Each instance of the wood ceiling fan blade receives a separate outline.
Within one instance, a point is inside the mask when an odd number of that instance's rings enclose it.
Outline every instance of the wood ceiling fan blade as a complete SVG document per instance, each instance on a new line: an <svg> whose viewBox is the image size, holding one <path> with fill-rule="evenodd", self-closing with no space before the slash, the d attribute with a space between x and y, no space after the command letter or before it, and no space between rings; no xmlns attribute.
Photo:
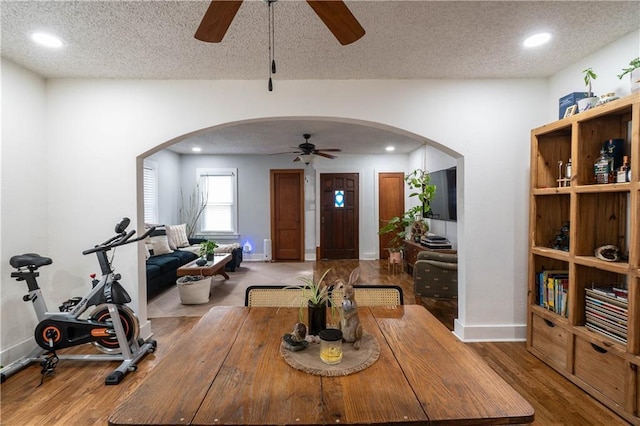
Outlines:
<svg viewBox="0 0 640 426"><path fill-rule="evenodd" d="M343 46L354 42L364 36L365 31L343 1L333 0L307 0L307 3L313 8L315 12Z"/></svg>
<svg viewBox="0 0 640 426"><path fill-rule="evenodd" d="M225 35L243 1L244 0L213 0L209 6L195 34L195 38L202 41L216 43L221 42Z"/></svg>
<svg viewBox="0 0 640 426"><path fill-rule="evenodd" d="M318 152L320 151L314 153L314 155L316 155L327 158L332 159L338 158L336 156L322 152Z"/></svg>
<svg viewBox="0 0 640 426"><path fill-rule="evenodd" d="M322 149L318 149L317 151L328 152L341 152L341 149L335 148L331 149L327 149L323 148Z"/></svg>
<svg viewBox="0 0 640 426"><path fill-rule="evenodd" d="M291 154L304 154L304 152L300 151L289 151L287 152L282 152L267 154L268 155L274 155Z"/></svg>

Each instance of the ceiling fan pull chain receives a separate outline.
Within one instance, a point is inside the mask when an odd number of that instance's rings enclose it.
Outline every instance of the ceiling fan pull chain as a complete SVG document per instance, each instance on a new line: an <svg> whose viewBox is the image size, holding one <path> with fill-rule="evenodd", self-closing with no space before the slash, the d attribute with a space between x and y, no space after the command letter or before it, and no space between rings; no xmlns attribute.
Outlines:
<svg viewBox="0 0 640 426"><path fill-rule="evenodd" d="M272 9L271 4L274 2L272 1L269 2L270 16L270 20L271 42L272 50L271 57L272 61L271 66L271 70L272 74L276 74L275 51L275 26L274 9Z"/></svg>
<svg viewBox="0 0 640 426"><path fill-rule="evenodd" d="M272 7L272 3L277 0L266 0L268 5L268 12L269 52L270 67L269 72L268 90L273 92L273 86L272 75L276 73L276 66L274 56L275 45L274 28L274 15Z"/></svg>

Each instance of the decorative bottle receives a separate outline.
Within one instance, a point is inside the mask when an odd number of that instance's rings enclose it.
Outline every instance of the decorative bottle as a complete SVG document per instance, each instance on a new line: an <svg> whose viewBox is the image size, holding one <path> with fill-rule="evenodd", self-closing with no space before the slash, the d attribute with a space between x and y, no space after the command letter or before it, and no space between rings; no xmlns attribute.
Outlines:
<svg viewBox="0 0 640 426"><path fill-rule="evenodd" d="M598 159L594 165L594 172L597 184L605 184L609 183L610 165L611 164L610 159L606 154L604 147L600 151L600 155Z"/></svg>
<svg viewBox="0 0 640 426"><path fill-rule="evenodd" d="M572 161L570 157L566 165L565 174L566 182L565 186L569 186L571 185L572 169Z"/></svg>
<svg viewBox="0 0 640 426"><path fill-rule="evenodd" d="M623 162L622 166L618 169L617 174L617 182L620 183L628 182L630 181L629 176L629 169L628 156L624 156L623 158Z"/></svg>

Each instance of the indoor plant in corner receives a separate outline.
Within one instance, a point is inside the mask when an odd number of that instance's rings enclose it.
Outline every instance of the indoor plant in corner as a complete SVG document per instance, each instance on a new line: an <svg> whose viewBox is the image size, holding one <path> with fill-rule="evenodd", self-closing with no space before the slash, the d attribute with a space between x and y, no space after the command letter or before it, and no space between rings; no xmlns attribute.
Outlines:
<svg viewBox="0 0 640 426"><path fill-rule="evenodd" d="M595 73L592 68L588 68L582 71L584 75L583 77L585 85L588 89L586 98L581 99L577 100L579 113L585 111L595 107L598 101L598 97L593 95L592 88L592 84L593 80L597 79L597 75Z"/></svg>
<svg viewBox="0 0 640 426"><path fill-rule="evenodd" d="M379 234L393 233L393 237L390 241L390 247L388 247L392 261L394 256L401 256L401 250L407 235L407 229L419 221L422 228L429 230L424 218L430 209L429 202L433 197L436 190L436 186L430 183L430 176L427 171L420 169L416 169L404 178L411 191L409 198L414 197L418 197L418 204L410 208L401 215L392 218L383 226L378 231Z"/></svg>

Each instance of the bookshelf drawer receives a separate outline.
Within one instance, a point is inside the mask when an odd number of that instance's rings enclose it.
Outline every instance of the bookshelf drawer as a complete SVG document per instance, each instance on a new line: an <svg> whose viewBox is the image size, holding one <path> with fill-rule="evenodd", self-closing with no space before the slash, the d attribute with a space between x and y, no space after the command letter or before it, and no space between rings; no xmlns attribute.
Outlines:
<svg viewBox="0 0 640 426"><path fill-rule="evenodd" d="M565 329L549 320L543 318L534 314L532 316L532 347L546 356L546 361L557 368L565 370L566 366L566 358L567 339L568 333Z"/></svg>
<svg viewBox="0 0 640 426"><path fill-rule="evenodd" d="M588 341L576 336L575 347L574 374L595 389L618 404L624 405L625 375L625 364L624 360L612 351L600 346L597 346Z"/></svg>

